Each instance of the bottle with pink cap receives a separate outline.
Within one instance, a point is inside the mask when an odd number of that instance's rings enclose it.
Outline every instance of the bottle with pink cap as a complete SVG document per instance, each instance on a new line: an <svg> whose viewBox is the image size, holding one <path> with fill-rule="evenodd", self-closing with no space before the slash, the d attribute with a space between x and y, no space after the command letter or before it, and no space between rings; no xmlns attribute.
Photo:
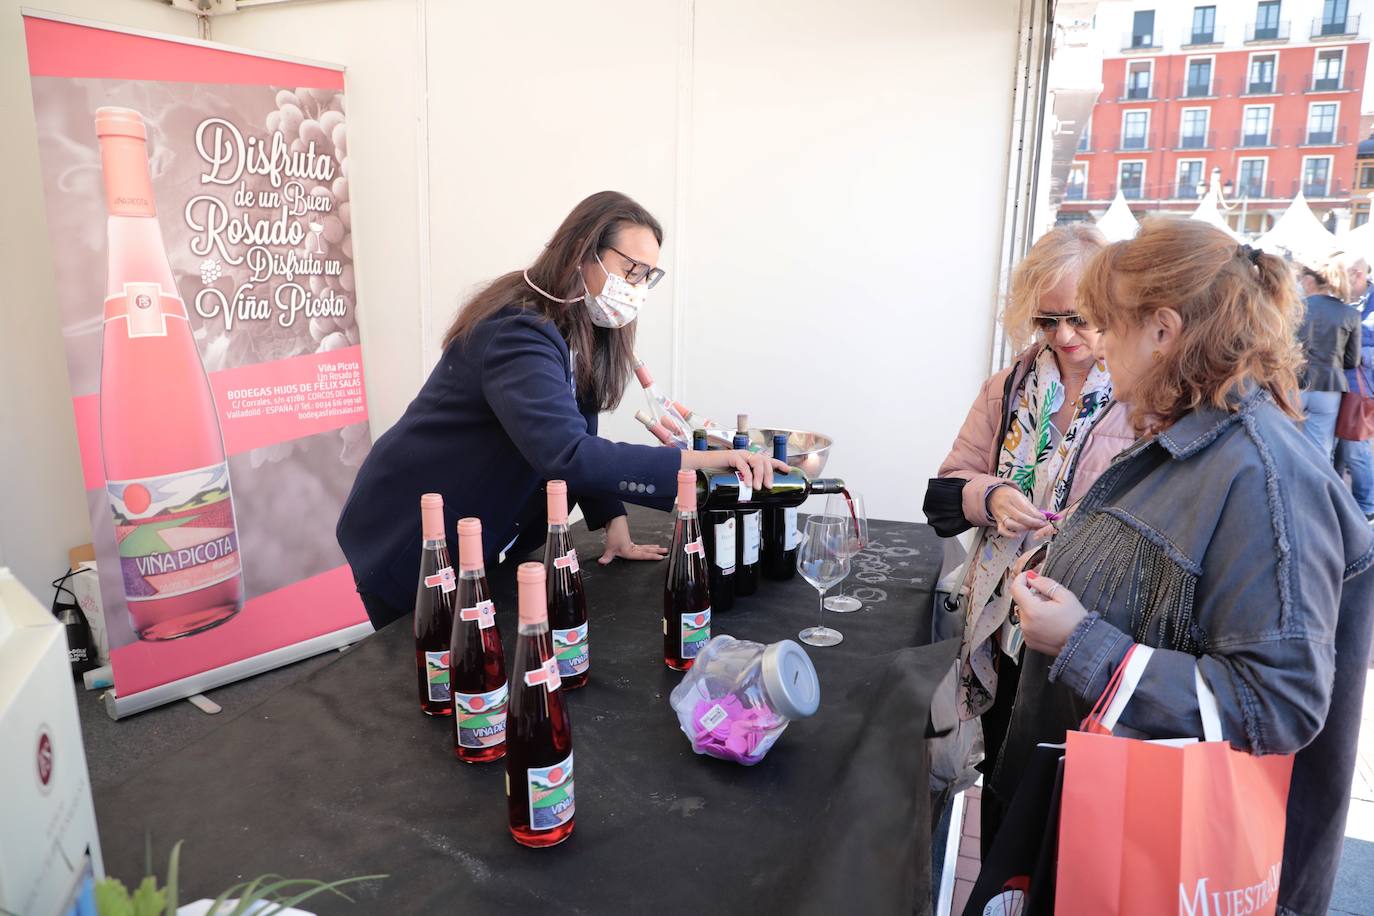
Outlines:
<svg viewBox="0 0 1374 916"><path fill-rule="evenodd" d="M446 542L442 494L426 492L420 499L422 523L422 552L413 623L421 711L430 716L447 716L453 713L451 693L450 650L454 613L454 599L457 586Z"/></svg>
<svg viewBox="0 0 1374 916"><path fill-rule="evenodd" d="M669 551L663 607L664 661L670 669L684 671L691 668L698 653L710 638L711 610L706 559L696 508L697 504L696 473L686 469L678 471L678 490L673 541Z"/></svg>
<svg viewBox="0 0 1374 916"><path fill-rule="evenodd" d="M503 647L484 567L481 521L468 516L457 521L460 568L456 600L458 610L453 620L451 646L451 677L454 712L454 751L458 759L468 763L486 762L499 759L505 755L508 693Z"/></svg>
<svg viewBox="0 0 1374 916"><path fill-rule="evenodd" d="M678 412L672 401L658 389L648 368L642 360L635 359L634 372L644 391L653 423L644 425L658 437L659 433L655 426L669 434L671 444L686 450L690 445L690 427L687 422Z"/></svg>
<svg viewBox="0 0 1374 916"><path fill-rule="evenodd" d="M534 847L552 846L565 840L573 831L575 807L571 724L548 623L544 566L528 561L517 568L519 629L511 675L507 734L506 785L510 833L519 844Z"/></svg>
<svg viewBox="0 0 1374 916"><path fill-rule="evenodd" d="M561 480L551 480L546 483L548 527L543 565L546 574L547 604L554 650L564 688L571 690L585 685L590 675L589 630L582 578L568 523L567 483Z"/></svg>

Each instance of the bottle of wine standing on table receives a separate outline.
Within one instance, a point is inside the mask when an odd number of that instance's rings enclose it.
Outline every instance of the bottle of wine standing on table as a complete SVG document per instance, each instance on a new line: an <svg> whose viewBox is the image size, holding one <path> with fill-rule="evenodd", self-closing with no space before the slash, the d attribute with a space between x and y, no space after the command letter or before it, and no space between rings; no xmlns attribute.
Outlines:
<svg viewBox="0 0 1374 916"><path fill-rule="evenodd" d="M679 470L678 475L678 492L673 540L669 552L664 595L663 629L664 637L664 660L669 668L679 671L689 670L700 651L711 637L711 609L705 556L696 509L696 475L691 470Z"/></svg>
<svg viewBox="0 0 1374 916"><path fill-rule="evenodd" d="M452 716L450 656L454 616L454 595L457 585L446 542L442 494L426 493L420 499L423 538L420 571L413 619L416 661L421 711L430 716Z"/></svg>
<svg viewBox="0 0 1374 916"><path fill-rule="evenodd" d="M548 847L564 841L573 832L575 811L572 730L547 618L544 569L540 563L523 563L517 568L519 629L511 677L507 738L506 781L510 833L519 844L534 847Z"/></svg>
<svg viewBox="0 0 1374 916"><path fill-rule="evenodd" d="M703 512L699 519L702 531L708 569L710 601L713 610L728 611L734 606L736 559L736 529L735 512ZM709 450L706 429L694 430L694 449L704 451Z"/></svg>
<svg viewBox="0 0 1374 916"><path fill-rule="evenodd" d="M228 621L243 607L244 589L230 477L215 403L183 301L179 298L162 240L150 176L145 124L139 111L104 106L96 111L95 126L100 148L108 214L108 267L100 374L100 442L130 623L139 639L154 641L185 637Z"/></svg>
<svg viewBox="0 0 1374 916"><path fill-rule="evenodd" d="M761 567L763 575L772 580L787 580L795 576L797 548L799 541L797 526L798 508L794 507L770 508L762 511L761 550ZM787 434L779 433L773 436L773 458L785 463L787 459Z"/></svg>
<svg viewBox="0 0 1374 916"><path fill-rule="evenodd" d="M589 678L589 629L582 578L575 549L572 544L568 520L567 486L565 481L551 480L546 485L548 529L543 563L547 586L547 605L555 656L557 660L563 688L570 690L583 686Z"/></svg>
<svg viewBox="0 0 1374 916"><path fill-rule="evenodd" d="M759 574L760 512L756 509L741 509L736 513L737 523L737 540L735 586L735 595L746 596L754 594L757 589ZM733 444L736 449L749 449L749 440L747 415L740 414L738 418Z"/></svg>
<svg viewBox="0 0 1374 916"><path fill-rule="evenodd" d="M471 763L492 761L505 756L508 688L503 646L485 573L480 519L468 517L459 520L457 526L460 567L456 598L458 610L453 621L451 645L451 684L454 712L454 752L459 760Z"/></svg>

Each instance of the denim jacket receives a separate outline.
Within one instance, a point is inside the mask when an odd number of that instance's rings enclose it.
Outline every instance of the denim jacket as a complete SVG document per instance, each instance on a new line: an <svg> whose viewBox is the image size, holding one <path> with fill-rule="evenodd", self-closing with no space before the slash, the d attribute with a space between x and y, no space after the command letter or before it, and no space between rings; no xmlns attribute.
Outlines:
<svg viewBox="0 0 1374 916"><path fill-rule="evenodd" d="M1055 659L1027 650L1009 730L991 785L1002 802L1010 802L1020 775L1019 766L1037 742L1057 742L1085 716L1134 641L1158 648L1115 732L1130 737L1177 737L1202 735L1192 672L1196 664L1217 699L1225 738L1237 749L1257 754L1295 754L1279 902L1280 913L1326 913L1340 852L1354 763L1374 607L1374 534L1329 464L1314 462L1300 431L1265 393L1253 387L1233 399L1232 410L1202 408L1123 453L1095 484L1050 550L1043 572L1075 593L1090 612Z"/></svg>

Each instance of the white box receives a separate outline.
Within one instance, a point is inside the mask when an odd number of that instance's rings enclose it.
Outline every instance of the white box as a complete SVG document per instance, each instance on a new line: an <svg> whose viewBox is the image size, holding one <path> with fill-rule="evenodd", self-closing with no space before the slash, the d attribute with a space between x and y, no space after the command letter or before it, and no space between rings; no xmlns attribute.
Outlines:
<svg viewBox="0 0 1374 916"><path fill-rule="evenodd" d="M5 568L0 568L0 813L0 910L32 916L51 916L68 911L73 891L89 862L97 879L104 874L64 628Z"/></svg>

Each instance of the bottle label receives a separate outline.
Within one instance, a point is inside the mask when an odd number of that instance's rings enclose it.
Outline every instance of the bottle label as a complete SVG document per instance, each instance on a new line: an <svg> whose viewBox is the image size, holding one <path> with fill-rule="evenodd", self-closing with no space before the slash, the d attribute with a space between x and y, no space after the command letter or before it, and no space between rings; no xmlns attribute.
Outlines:
<svg viewBox="0 0 1374 916"><path fill-rule="evenodd" d="M582 674L589 669L589 654L588 623L584 622L581 626L569 629L552 629L553 648L558 667L560 677L569 677Z"/></svg>
<svg viewBox="0 0 1374 916"><path fill-rule="evenodd" d="M445 566L434 574L424 578L424 585L430 588L439 587L444 594L452 593L456 588L456 580L454 572L451 566Z"/></svg>
<svg viewBox="0 0 1374 916"><path fill-rule="evenodd" d="M204 468L149 478L106 482L113 517L126 597L130 603L168 598L196 591L239 576L241 568L227 463L221 463Z"/></svg>
<svg viewBox="0 0 1374 916"><path fill-rule="evenodd" d="M572 820L575 810L573 756L571 750L568 757L559 763L549 767L527 768L527 780L530 829L538 831L554 829Z"/></svg>
<svg viewBox="0 0 1374 916"><path fill-rule="evenodd" d="M484 630L495 626L494 605L491 600L483 600L473 607L459 609L460 620L471 622L476 621L479 626L479 630Z"/></svg>
<svg viewBox="0 0 1374 916"><path fill-rule="evenodd" d="M559 671L559 664L557 658L548 658L540 667L527 671L524 675L524 681L527 686L543 685L548 694L558 690L561 685L561 679Z"/></svg>
<svg viewBox="0 0 1374 916"><path fill-rule="evenodd" d="M684 546L684 552L688 554L704 554L704 547L702 539L698 537Z"/></svg>
<svg viewBox="0 0 1374 916"><path fill-rule="evenodd" d="M716 523L714 527L715 537L715 564L728 574L733 572L736 549L735 543L736 533L736 521L733 514L725 521Z"/></svg>
<svg viewBox="0 0 1374 916"><path fill-rule="evenodd" d="M170 317L187 320L186 306L176 295L164 292L158 283L125 283L123 293L108 297L104 303L104 322L125 319L128 337L164 337L168 334L166 319Z"/></svg>
<svg viewBox="0 0 1374 916"><path fill-rule="evenodd" d="M753 495L753 489L751 484L744 474L739 471L734 472L738 482L738 493L737 502L741 504L751 502Z"/></svg>
<svg viewBox="0 0 1374 916"><path fill-rule="evenodd" d="M428 696L429 700L435 702L446 702L451 700L450 659L450 651L425 651L426 665L426 677Z"/></svg>
<svg viewBox="0 0 1374 916"><path fill-rule="evenodd" d="M505 683L490 692L477 694L453 693L456 726L459 746L470 748L483 748L501 744L506 740L506 730L508 695L508 688Z"/></svg>
<svg viewBox="0 0 1374 916"><path fill-rule="evenodd" d="M695 658L706 643L710 638L711 609L708 607L702 611L684 614L680 615L680 654L683 659Z"/></svg>
<svg viewBox="0 0 1374 916"><path fill-rule="evenodd" d="M565 554L555 559L554 564L555 568L562 569L570 569L574 573L578 573L580 570L575 549L571 549Z"/></svg>
<svg viewBox="0 0 1374 916"><path fill-rule="evenodd" d="M784 513L785 549L789 551L794 549L798 546L800 539L800 533L798 529L798 508L785 508Z"/></svg>
<svg viewBox="0 0 1374 916"><path fill-rule="evenodd" d="M742 515L743 529L742 562L746 565L753 565L758 563L760 536L760 514L756 511Z"/></svg>

